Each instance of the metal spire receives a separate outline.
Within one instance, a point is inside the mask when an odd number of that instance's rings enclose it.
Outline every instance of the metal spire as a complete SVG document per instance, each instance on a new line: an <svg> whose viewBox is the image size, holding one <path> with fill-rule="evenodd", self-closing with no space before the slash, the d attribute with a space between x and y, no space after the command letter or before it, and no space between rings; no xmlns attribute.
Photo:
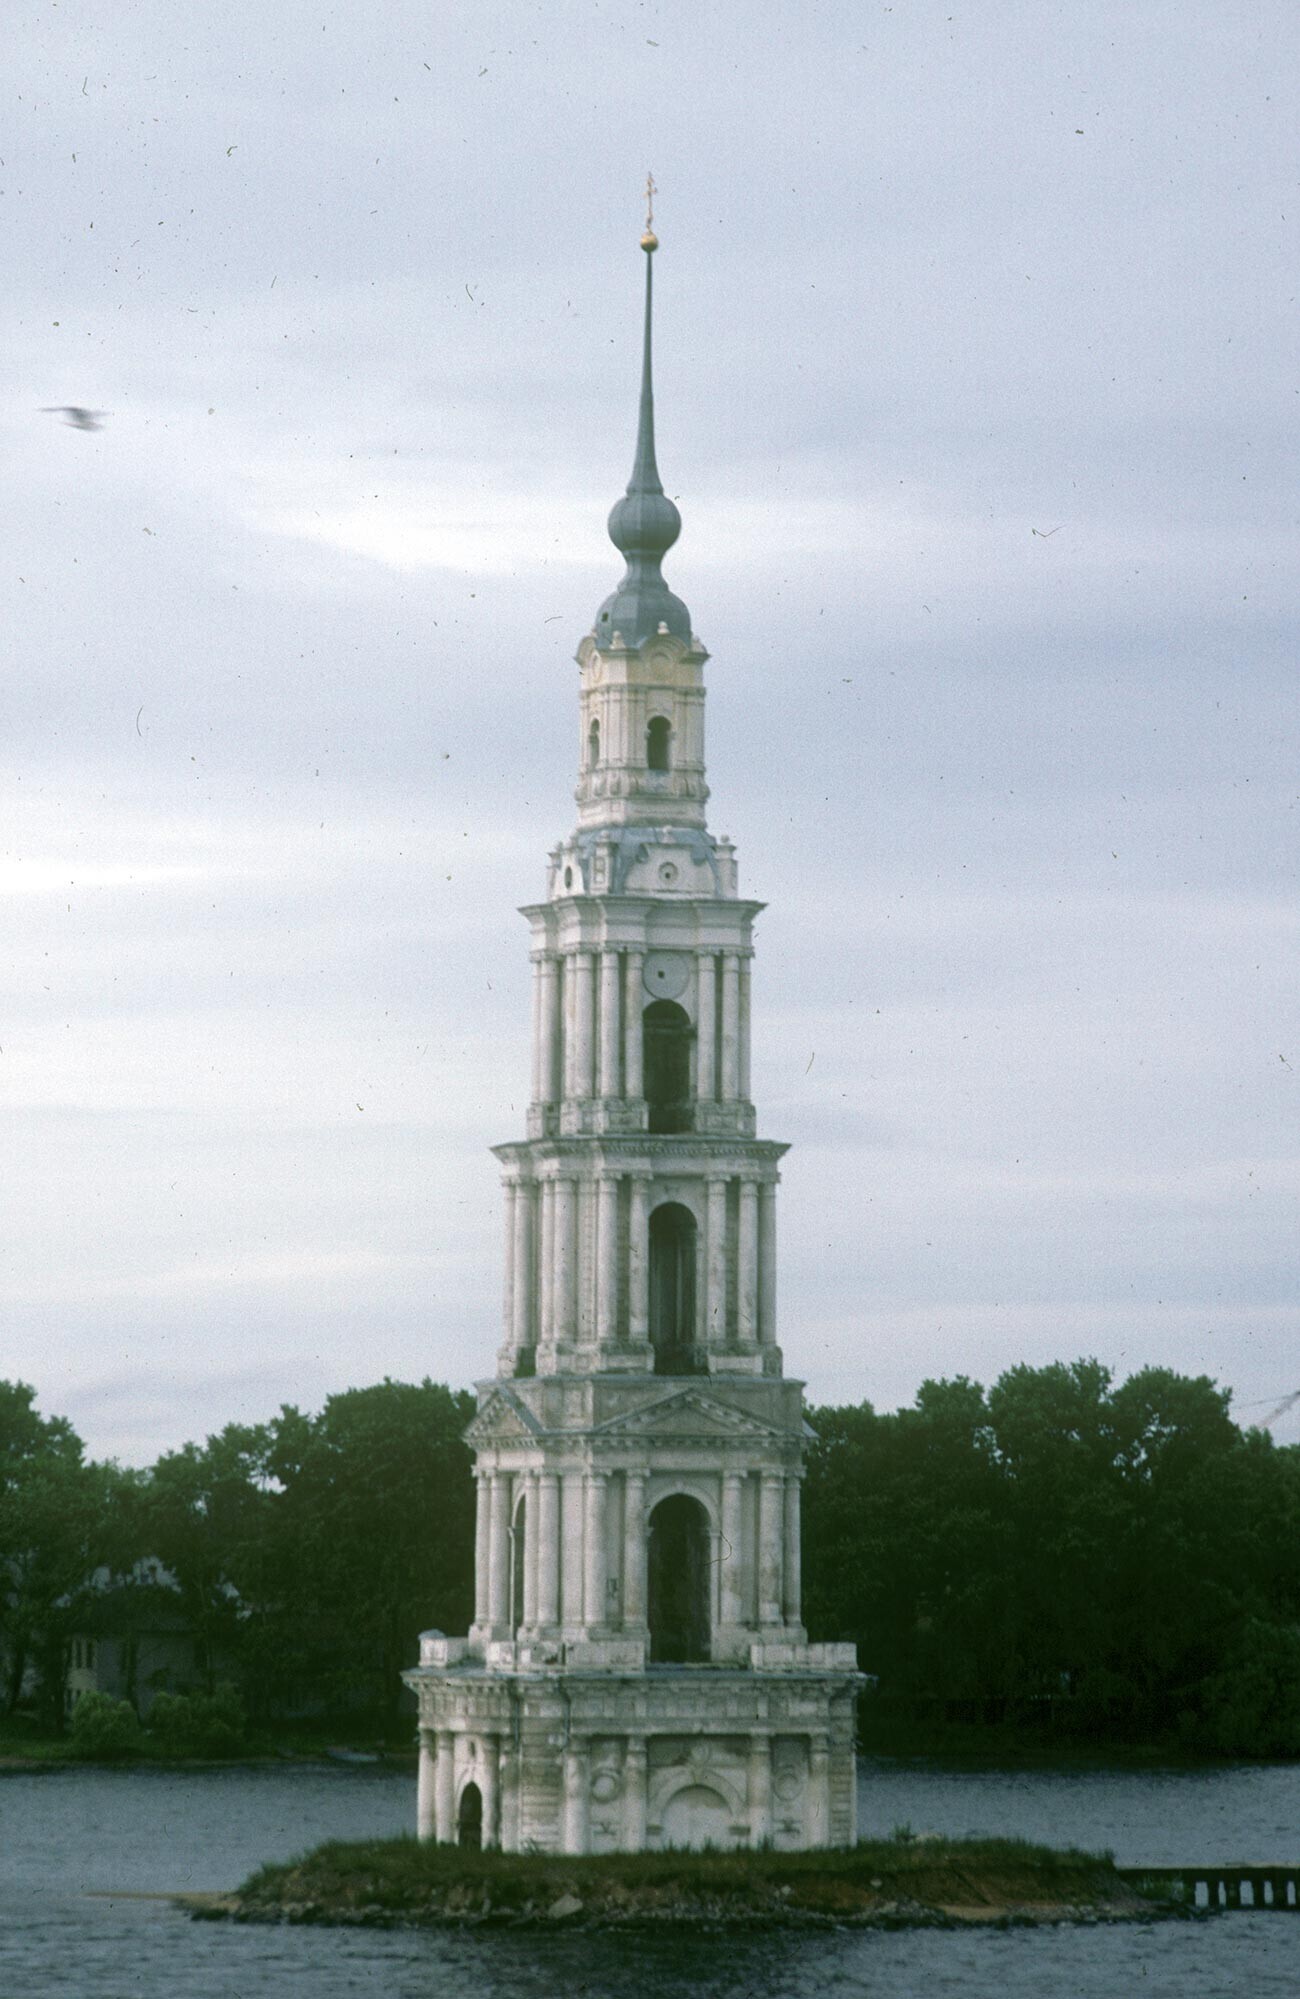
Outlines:
<svg viewBox="0 0 1300 1999"><path fill-rule="evenodd" d="M612 509L607 526L612 542L626 556L627 570L619 589L603 604L595 622L597 638L608 641L617 630L626 646L636 646L661 628L690 642L690 612L669 590L661 572L662 557L680 535L681 518L675 503L665 495L656 463L652 369L652 256L659 246L653 227L654 178L648 175L646 224L639 243L646 254L646 272L642 369L636 448L632 473L624 496Z"/></svg>

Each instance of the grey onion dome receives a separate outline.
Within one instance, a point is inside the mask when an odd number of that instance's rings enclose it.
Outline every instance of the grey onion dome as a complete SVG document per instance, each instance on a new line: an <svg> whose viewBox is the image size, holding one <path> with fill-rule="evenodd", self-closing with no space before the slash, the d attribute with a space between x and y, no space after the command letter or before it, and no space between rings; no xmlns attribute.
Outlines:
<svg viewBox="0 0 1300 1999"><path fill-rule="evenodd" d="M617 631L624 645L635 648L665 625L669 633L689 644L692 624L686 605L669 590L661 572L661 559L681 533L681 517L677 506L665 495L656 464L651 351L652 309L652 255L657 240L649 233L642 241L647 256L642 378L636 451L632 475L625 494L614 506L608 519L609 538L626 559L626 572L617 589L601 604L594 629L598 643L608 643Z"/></svg>

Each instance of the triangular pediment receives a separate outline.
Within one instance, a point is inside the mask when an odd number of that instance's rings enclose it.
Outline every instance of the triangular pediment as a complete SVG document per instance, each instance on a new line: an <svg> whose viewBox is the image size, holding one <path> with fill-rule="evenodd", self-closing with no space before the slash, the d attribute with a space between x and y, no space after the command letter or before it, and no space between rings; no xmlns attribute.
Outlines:
<svg viewBox="0 0 1300 1999"><path fill-rule="evenodd" d="M609 1419L597 1426L596 1434L606 1438L629 1436L674 1439L691 1438L771 1441L784 1434L771 1425L757 1419L702 1389L684 1388Z"/></svg>
<svg viewBox="0 0 1300 1999"><path fill-rule="evenodd" d="M507 1390L499 1388L492 1393L473 1419L464 1434L465 1441L475 1448L484 1444L532 1440L542 1433L531 1413Z"/></svg>

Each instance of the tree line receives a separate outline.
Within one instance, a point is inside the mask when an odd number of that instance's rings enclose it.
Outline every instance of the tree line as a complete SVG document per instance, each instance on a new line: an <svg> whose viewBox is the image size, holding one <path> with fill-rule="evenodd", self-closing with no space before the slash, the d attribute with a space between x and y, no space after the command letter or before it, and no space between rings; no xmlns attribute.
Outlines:
<svg viewBox="0 0 1300 1999"><path fill-rule="evenodd" d="M1009 1370L988 1390L964 1378L923 1383L911 1408L882 1415L867 1404L814 1410L804 1509L805 1615L812 1637L854 1640L873 1687L862 1707L868 1735L903 1723L921 1738L955 1722L1049 1728L1097 1740L1173 1740L1194 1751L1300 1755L1300 1451L1233 1422L1227 1394L1207 1379L1147 1368L1119 1384L1096 1361ZM253 1723L351 1716L396 1729L406 1712L399 1676L423 1627L464 1632L472 1615L474 1490L463 1434L474 1398L428 1381L383 1384L333 1395L314 1416L287 1405L265 1425L232 1425L139 1471L91 1461L67 1420L41 1415L29 1387L0 1382L0 1661L4 1707L34 1704L46 1728L62 1727L70 1675L84 1645L111 1643L126 1699L147 1706L166 1656L169 1693L211 1703L230 1681Z"/></svg>

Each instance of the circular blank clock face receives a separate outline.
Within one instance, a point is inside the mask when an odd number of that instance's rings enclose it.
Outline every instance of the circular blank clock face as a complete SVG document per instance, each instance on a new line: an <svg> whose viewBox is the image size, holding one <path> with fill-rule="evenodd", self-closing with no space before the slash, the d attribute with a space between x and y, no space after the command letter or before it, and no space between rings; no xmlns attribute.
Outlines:
<svg viewBox="0 0 1300 1999"><path fill-rule="evenodd" d="M643 980L646 990L657 998L676 999L686 990L690 973L690 960L686 953L666 951L651 951L646 958L643 971Z"/></svg>

